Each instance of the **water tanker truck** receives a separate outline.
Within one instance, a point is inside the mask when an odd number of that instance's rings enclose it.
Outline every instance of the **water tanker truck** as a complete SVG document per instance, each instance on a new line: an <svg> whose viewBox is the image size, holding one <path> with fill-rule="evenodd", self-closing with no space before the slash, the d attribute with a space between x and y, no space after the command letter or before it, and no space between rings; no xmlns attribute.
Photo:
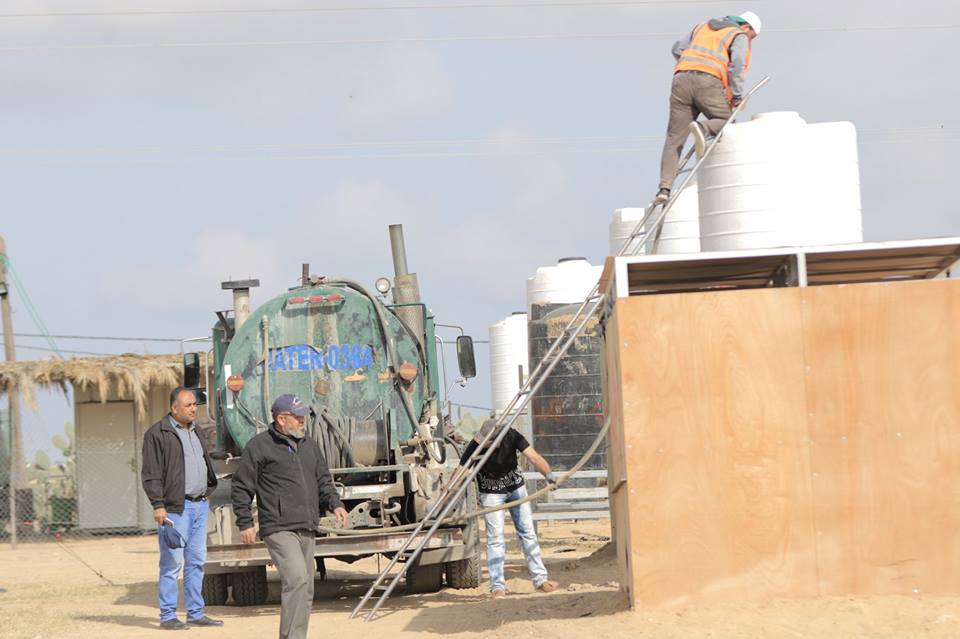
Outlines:
<svg viewBox="0 0 960 639"><path fill-rule="evenodd" d="M263 544L241 545L230 500L230 480L246 442L269 426L271 401L282 393L295 393L311 406L306 432L320 444L350 518L346 529L338 528L331 513L321 520L315 555L321 579L325 577L325 559L332 558L348 562L379 554L391 556L441 493L456 467L462 442L445 418L437 346L434 317L421 300L416 275L408 272L401 226L389 228L396 277L377 279L375 292L348 278L313 276L305 264L299 285L250 310L250 290L258 281L223 282L223 288L233 291L234 309L217 313L210 352L185 354L184 383L209 400L206 411L216 428L215 458L220 484L211 498L203 597L209 605L226 604L230 587L236 605L255 605L266 601L268 554ZM409 592L432 592L442 587L473 588L480 584L480 559L476 520L470 519L442 526L405 578ZM457 340L457 359L463 379L476 375L472 340L462 334ZM470 495L458 508L459 517L477 508L475 495Z"/></svg>

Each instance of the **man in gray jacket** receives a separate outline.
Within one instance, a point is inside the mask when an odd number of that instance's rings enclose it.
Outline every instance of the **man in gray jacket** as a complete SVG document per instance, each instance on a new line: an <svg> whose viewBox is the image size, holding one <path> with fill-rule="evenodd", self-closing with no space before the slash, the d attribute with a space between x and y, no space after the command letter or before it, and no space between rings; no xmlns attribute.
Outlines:
<svg viewBox="0 0 960 639"><path fill-rule="evenodd" d="M305 422L309 409L296 395L286 394L275 399L271 411L274 420L269 429L253 437L245 446L239 466L232 479L232 500L242 543L251 544L257 539L251 512L251 500L256 496L258 508L259 533L281 577L281 600L280 639L302 639L306 637L313 597L316 567L314 556L316 531L323 511L332 511L341 525L347 525L348 518L320 448L312 438L306 437Z"/></svg>
<svg viewBox="0 0 960 639"><path fill-rule="evenodd" d="M680 155L687 136L693 135L697 155L702 158L708 136L716 136L743 97L745 76L750 64L752 41L761 31L761 21L755 13L748 11L739 15L712 19L706 23L698 25L686 36L673 45L672 52L677 61L672 81L669 122L662 154L659 190L654 200L654 205L661 205L667 202L677 173ZM696 121L700 114L706 115L706 120L701 123Z"/></svg>

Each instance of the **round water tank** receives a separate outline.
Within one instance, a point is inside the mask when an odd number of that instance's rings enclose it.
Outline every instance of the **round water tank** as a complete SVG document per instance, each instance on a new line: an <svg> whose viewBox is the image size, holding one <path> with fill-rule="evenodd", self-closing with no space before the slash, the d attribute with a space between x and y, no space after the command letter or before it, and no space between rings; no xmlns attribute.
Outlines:
<svg viewBox="0 0 960 639"><path fill-rule="evenodd" d="M699 210L702 251L712 251L857 242L862 240L859 183L855 131L850 123L807 124L795 111L757 114L750 122L729 125L713 152L704 162L699 173Z"/></svg>
<svg viewBox="0 0 960 639"><path fill-rule="evenodd" d="M555 367L532 398L531 406L532 426L532 446L557 470L569 469L591 446L602 426L604 414L601 374L602 337L598 318L593 316L564 356L558 360ZM577 304L533 304L529 317L529 352L531 370L538 365L572 319L577 309ZM601 445L583 467L586 469L606 468L605 446Z"/></svg>
<svg viewBox="0 0 960 639"><path fill-rule="evenodd" d="M602 266L592 266L584 257L561 258L556 266L538 267L533 277L527 279L527 308L534 304L559 304L579 302L585 299L591 290L597 283L602 272Z"/></svg>
<svg viewBox="0 0 960 639"><path fill-rule="evenodd" d="M694 253L700 252L700 233L698 188L696 180L692 180L679 195L664 219L658 239L651 239L646 246L646 253L653 254L671 254Z"/></svg>
<svg viewBox="0 0 960 639"><path fill-rule="evenodd" d="M525 380L528 373L528 341L527 314L521 312L513 314L489 327L489 344L491 379L492 407L498 416L509 403L519 390L519 370L522 366L522 372Z"/></svg>
<svg viewBox="0 0 960 639"><path fill-rule="evenodd" d="M609 245L610 255L619 255L622 247L636 227L644 218L646 212L644 208L629 207L615 210L609 227ZM644 238L644 229L641 229L639 235L632 240L624 255L633 255L638 254L637 249Z"/></svg>

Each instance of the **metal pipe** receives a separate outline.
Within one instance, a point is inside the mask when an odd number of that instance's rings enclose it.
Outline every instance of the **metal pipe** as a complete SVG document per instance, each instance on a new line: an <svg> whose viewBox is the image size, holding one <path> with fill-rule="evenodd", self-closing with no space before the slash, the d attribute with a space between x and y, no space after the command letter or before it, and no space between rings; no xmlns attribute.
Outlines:
<svg viewBox="0 0 960 639"><path fill-rule="evenodd" d="M233 294L234 318L234 333L241 328L242 324L250 317L250 289L259 286L259 280L253 279L248 280L236 281L228 281L220 283L223 290L231 290Z"/></svg>
<svg viewBox="0 0 960 639"><path fill-rule="evenodd" d="M394 264L395 276L401 276L409 274L407 263L402 224L393 224L389 226L389 231L392 254Z"/></svg>

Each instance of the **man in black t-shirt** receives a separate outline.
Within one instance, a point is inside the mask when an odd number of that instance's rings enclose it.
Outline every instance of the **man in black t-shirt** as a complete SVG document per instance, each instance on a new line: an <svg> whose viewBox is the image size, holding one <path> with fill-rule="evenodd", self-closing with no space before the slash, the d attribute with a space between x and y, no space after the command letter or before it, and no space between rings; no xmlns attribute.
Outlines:
<svg viewBox="0 0 960 639"><path fill-rule="evenodd" d="M521 453L552 483L550 465L527 441L518 431L510 429L477 475L481 503L484 508L500 506L526 497L527 493L522 474L519 470L517 454ZM556 589L556 585L549 581L534 527L531 508L529 502L509 509L527 564L534 587L539 591L549 593ZM507 590L504 575L505 544L503 531L505 510L484 514L486 527L488 567L491 581L490 591L493 598L504 596ZM461 458L461 473L465 472L466 465L480 444L494 429L495 423L493 419L485 421L468 446Z"/></svg>

